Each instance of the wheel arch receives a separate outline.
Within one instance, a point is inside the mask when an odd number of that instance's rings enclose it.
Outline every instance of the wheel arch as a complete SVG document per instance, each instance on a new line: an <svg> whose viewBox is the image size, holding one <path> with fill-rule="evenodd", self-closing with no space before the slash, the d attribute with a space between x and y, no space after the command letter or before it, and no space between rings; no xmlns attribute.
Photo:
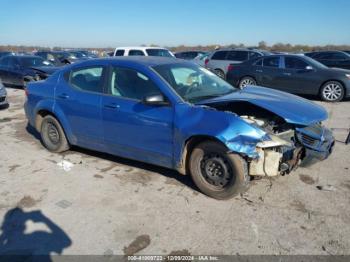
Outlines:
<svg viewBox="0 0 350 262"><path fill-rule="evenodd" d="M348 96L347 95L347 91L345 87L346 87L344 82L342 80L334 79L329 79L324 81L323 81L320 86L318 92L318 94L320 94L322 90L322 88L326 83L330 82L334 81L332 82L337 82L341 84L343 88L344 92L344 97Z"/></svg>
<svg viewBox="0 0 350 262"><path fill-rule="evenodd" d="M70 127L66 121L65 122L61 116L60 118L60 114L59 111L56 110L56 112L52 110L46 108L42 108L38 110L37 109L34 120L35 128L40 134L41 130L41 125L43 120L47 115L51 115L53 117L58 121L62 128L64 133L65 133L67 139L70 144L75 144L76 139L75 138L72 134Z"/></svg>
<svg viewBox="0 0 350 262"><path fill-rule="evenodd" d="M189 166L188 168L189 159L194 148L201 143L207 141L213 141L218 143L224 146L229 150L226 145L222 141L217 138L213 136L207 135L194 135L185 140L183 147L181 158L180 162L177 169L180 174L184 175L189 174Z"/></svg>
<svg viewBox="0 0 350 262"><path fill-rule="evenodd" d="M256 77L252 75L248 74L243 76L239 79L239 82L241 82L243 78L248 77L253 78L251 79L255 79L253 80L258 84Z"/></svg>

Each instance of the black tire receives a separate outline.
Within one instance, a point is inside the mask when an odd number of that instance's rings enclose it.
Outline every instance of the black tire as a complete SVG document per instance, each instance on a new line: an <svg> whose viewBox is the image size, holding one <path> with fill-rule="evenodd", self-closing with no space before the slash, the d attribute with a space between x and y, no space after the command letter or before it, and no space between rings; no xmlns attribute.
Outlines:
<svg viewBox="0 0 350 262"><path fill-rule="evenodd" d="M239 83L239 88L241 88L241 89L246 87L247 86L256 86L257 84L256 80L253 78L249 76L246 76L242 78Z"/></svg>
<svg viewBox="0 0 350 262"><path fill-rule="evenodd" d="M227 78L225 77L225 73L220 69L215 69L214 71L216 75L223 79Z"/></svg>
<svg viewBox="0 0 350 262"><path fill-rule="evenodd" d="M41 125L41 137L43 145L50 151L52 152L59 153L69 150L70 147L68 141L66 137L63 129L60 124L55 117L51 116L52 115L48 115L44 117L44 118Z"/></svg>
<svg viewBox="0 0 350 262"><path fill-rule="evenodd" d="M210 141L200 143L197 147L194 148L190 157L189 167L192 179L199 189L205 194L219 200L229 199L247 190L249 183L249 179L247 165L246 161L242 157L236 154L227 153L227 148L218 142Z"/></svg>
<svg viewBox="0 0 350 262"><path fill-rule="evenodd" d="M328 81L321 87L320 92L320 97L323 101L332 102L337 102L342 101L345 95L345 90L343 84L337 81Z"/></svg>

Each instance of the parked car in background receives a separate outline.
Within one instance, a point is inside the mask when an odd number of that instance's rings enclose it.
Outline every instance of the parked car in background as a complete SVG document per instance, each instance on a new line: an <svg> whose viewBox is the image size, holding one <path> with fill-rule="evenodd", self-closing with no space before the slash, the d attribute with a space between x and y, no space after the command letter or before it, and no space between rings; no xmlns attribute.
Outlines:
<svg viewBox="0 0 350 262"><path fill-rule="evenodd" d="M63 66L69 64L71 64L75 62L80 61L75 55L70 52L64 51L39 51L35 53L34 54L34 55L42 57L43 59L48 61L51 63L56 66Z"/></svg>
<svg viewBox="0 0 350 262"><path fill-rule="evenodd" d="M344 52L350 55L350 50L345 50L341 51Z"/></svg>
<svg viewBox="0 0 350 262"><path fill-rule="evenodd" d="M7 93L6 89L2 83L1 79L0 78L0 109L8 105L7 98Z"/></svg>
<svg viewBox="0 0 350 262"><path fill-rule="evenodd" d="M15 53L10 51L1 51L0 54L0 58L5 57L3 56L15 55Z"/></svg>
<svg viewBox="0 0 350 262"><path fill-rule="evenodd" d="M318 62L306 56L296 55L272 55L250 60L240 64L230 64L227 76L227 81L241 88L248 86L258 85L296 94L303 94L316 95L326 101L333 102L340 101L345 97L350 97L350 71L341 69L329 68Z"/></svg>
<svg viewBox="0 0 350 262"><path fill-rule="evenodd" d="M114 56L150 56L169 57L174 57L174 55L168 50L164 48L154 47L120 47L115 49Z"/></svg>
<svg viewBox="0 0 350 262"><path fill-rule="evenodd" d="M4 85L13 86L18 86L22 87L26 86L27 82L40 80L45 79L59 68L53 66L51 63L38 56L28 56L22 55L20 56L16 55L14 56L7 56L0 59L0 77Z"/></svg>
<svg viewBox="0 0 350 262"><path fill-rule="evenodd" d="M95 54L87 50L71 50L73 51L69 51L73 54L78 58L83 58L90 59L97 58L99 57Z"/></svg>
<svg viewBox="0 0 350 262"><path fill-rule="evenodd" d="M206 68L210 69L214 72L220 77L224 79L226 78L227 69L230 64L238 64L253 58L262 56L270 54L269 52L261 50L251 49L221 49L213 52L208 58L206 62Z"/></svg>
<svg viewBox="0 0 350 262"><path fill-rule="evenodd" d="M64 152L74 145L178 170L182 174L190 174L194 182L203 193L218 199L231 198L247 189L252 176L275 176L291 172L301 163L307 165L327 158L332 151L335 142L331 132L320 123L327 119L327 113L322 107L311 102L293 95L265 88L249 87L242 90L236 89L210 71L191 62L178 59L153 57L129 57L117 59L111 58L91 60L65 67L45 81L29 83L26 94L25 112L30 124L40 132L43 144L50 152Z"/></svg>
<svg viewBox="0 0 350 262"><path fill-rule="evenodd" d="M192 61L197 64L203 67L206 67L206 64L207 60L211 53L210 52L206 52L206 53L201 54L194 58Z"/></svg>
<svg viewBox="0 0 350 262"><path fill-rule="evenodd" d="M200 55L206 54L208 52L200 51L184 51L182 52L177 52L174 54L176 58L187 60L192 60L194 59Z"/></svg>
<svg viewBox="0 0 350 262"><path fill-rule="evenodd" d="M341 68L346 69L350 69L350 54L346 52L338 51L323 51L319 52L313 52L305 53L305 55L312 58L329 67Z"/></svg>

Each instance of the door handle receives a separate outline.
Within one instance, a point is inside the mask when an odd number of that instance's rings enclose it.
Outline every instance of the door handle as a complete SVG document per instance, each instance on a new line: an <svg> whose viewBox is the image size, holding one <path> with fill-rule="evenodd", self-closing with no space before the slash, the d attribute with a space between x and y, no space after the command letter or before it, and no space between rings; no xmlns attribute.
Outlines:
<svg viewBox="0 0 350 262"><path fill-rule="evenodd" d="M120 106L114 103L110 104L104 105L105 108L112 109L116 109L120 108Z"/></svg>
<svg viewBox="0 0 350 262"><path fill-rule="evenodd" d="M283 75L287 76L291 76L291 73L283 73Z"/></svg>
<svg viewBox="0 0 350 262"><path fill-rule="evenodd" d="M256 70L256 72L262 73L264 71L260 70Z"/></svg>
<svg viewBox="0 0 350 262"><path fill-rule="evenodd" d="M62 99L68 99L69 97L70 96L64 93L57 96Z"/></svg>

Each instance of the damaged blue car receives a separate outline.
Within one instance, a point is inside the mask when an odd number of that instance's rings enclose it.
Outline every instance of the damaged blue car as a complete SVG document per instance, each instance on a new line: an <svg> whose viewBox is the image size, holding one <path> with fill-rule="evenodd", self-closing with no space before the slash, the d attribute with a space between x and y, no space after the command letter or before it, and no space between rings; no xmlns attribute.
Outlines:
<svg viewBox="0 0 350 262"><path fill-rule="evenodd" d="M242 90L232 86L209 71L190 62L168 58L142 57L125 57L90 60L65 67L51 76L47 80L30 83L26 90L25 112L30 124L40 132L43 145L52 152L64 152L72 146L77 146L178 170L180 174L189 174L200 190L205 194L217 199L228 199L246 190L252 177L275 176L291 173L298 165L308 165L327 158L332 152L334 141L331 131L322 126L322 121L327 120L327 112L320 106L294 95L261 87L248 87Z"/></svg>

